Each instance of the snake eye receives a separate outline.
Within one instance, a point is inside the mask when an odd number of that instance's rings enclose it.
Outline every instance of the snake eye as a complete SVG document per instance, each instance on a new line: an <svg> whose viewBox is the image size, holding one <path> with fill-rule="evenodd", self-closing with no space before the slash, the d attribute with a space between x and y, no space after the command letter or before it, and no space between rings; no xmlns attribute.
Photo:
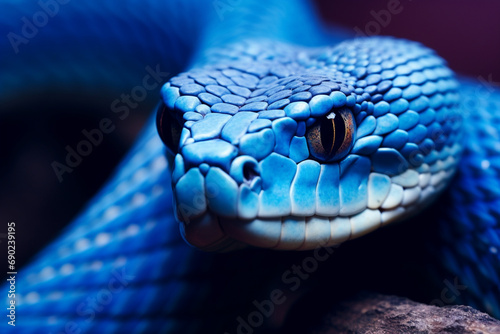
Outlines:
<svg viewBox="0 0 500 334"><path fill-rule="evenodd" d="M346 108L333 111L329 114L316 122L307 132L306 137L310 153L313 157L323 162L327 162L339 160L346 156L350 151L353 145L354 139L355 126L354 117L351 111Z"/></svg>
<svg viewBox="0 0 500 334"><path fill-rule="evenodd" d="M183 128L181 124L172 111L163 104L161 104L157 112L157 129L159 133L160 137L164 143L171 152L175 154L177 153L181 135L181 132Z"/></svg>

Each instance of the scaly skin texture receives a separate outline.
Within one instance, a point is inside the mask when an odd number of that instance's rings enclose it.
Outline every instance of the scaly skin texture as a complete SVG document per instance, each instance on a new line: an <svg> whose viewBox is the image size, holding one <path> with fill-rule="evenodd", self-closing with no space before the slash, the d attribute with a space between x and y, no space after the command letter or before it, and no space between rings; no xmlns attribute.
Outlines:
<svg viewBox="0 0 500 334"><path fill-rule="evenodd" d="M149 333L234 332L249 325L263 331L281 327L290 306L315 283L306 269L326 261L335 250L322 248L304 253L251 249L224 254L202 252L187 245L179 235L175 212L186 240L208 250L249 244L269 248L311 249L320 244L335 245L423 207L427 201L445 187L455 168L460 151L457 110L465 111L467 132L473 134L465 143L465 157L455 181L450 215L443 220L442 262L469 288L459 296L499 317L499 242L496 185L500 163L494 156L499 152L496 127L484 127L484 122L497 122L499 95L479 96L469 84L460 89L442 60L427 49L415 43L386 39L358 40L338 44L338 39L326 37L303 2L242 1L230 16L206 15L211 2L165 2L162 9L150 3L129 1L116 11L107 2L97 7L69 2L39 36L20 46L17 57L9 53L2 75L2 101L10 102L48 82L54 90L78 91L90 85L92 93L102 93L101 87L113 86L112 95L130 89L135 74L144 72L144 64L162 64L162 69L173 74L187 68L163 87L161 112L168 112L185 130L178 145L167 154L152 119L131 152L118 167L116 173L59 238L38 255L17 277L16 328L0 322L1 332L46 333L114 332ZM348 155L334 162L310 158L310 144L304 141L308 130L334 108L345 108L354 116L356 131ZM203 134L221 126L220 120L208 127L200 127L198 138L194 129L209 112L228 121L245 112L252 119L243 130ZM18 26L16 19L40 9L4 2L1 13L13 12L1 22L10 32ZM201 204L194 207L188 191L202 188L211 171L214 182L220 181L222 197L202 195ZM233 107L203 101L197 86L183 87L196 81L207 92L211 80L233 93L231 97L209 93ZM56 41L69 41L85 30L91 42L104 41L101 52L88 54L84 38L66 53ZM188 149L189 145L218 138L232 146L223 157L206 154L207 148ZM326 166L337 166L334 190L323 197L313 191L321 181ZM246 185L238 174L234 152L260 167ZM43 45L62 58L55 59L45 50L38 58L56 66L37 66L23 47ZM297 80L310 93L293 102L286 86ZM248 320L264 300L273 300L273 313L269 316ZM265 37L303 45L299 47L274 41L233 43L241 37ZM129 32L120 14L132 13L144 21ZM88 23L90 30L61 28L69 21ZM240 200L245 185L248 197L257 196L257 211L252 200ZM272 188L291 169L287 185ZM293 180L312 175L318 176L293 187ZM260 118L272 103L288 100L272 107L276 112ZM300 211L312 197L312 213ZM12 49L11 43L2 38L1 50ZM341 287L323 285L324 289L341 293ZM287 190L263 198L270 189ZM104 69L93 72L81 71L95 65ZM216 79L223 76L236 85L224 84ZM330 275L342 276L345 272L331 268ZM264 66L264 73L256 73L255 64ZM249 210L242 213L239 206L250 203ZM327 201L326 209L318 209L321 200ZM109 33L118 37L107 45ZM384 163L393 160L403 164L399 166ZM325 47L307 50L308 45ZM290 166L279 173L278 166ZM182 210L181 204L188 204L188 211ZM220 223L211 217L222 216ZM244 137L250 141L245 150ZM256 177L262 177L260 189Z"/></svg>
<svg viewBox="0 0 500 334"><path fill-rule="evenodd" d="M442 244L438 246L443 262L448 270L459 278L467 288L466 292L457 296L459 301L484 310L496 317L500 318L500 194L499 178L500 174L500 135L499 131L500 117L500 92L467 80L463 80L461 91L461 106L465 121L464 125L467 138L464 143L465 148L457 177L451 187L445 200L449 208L440 220L440 234L443 240Z"/></svg>
<svg viewBox="0 0 500 334"><path fill-rule="evenodd" d="M440 193L454 173L460 154L461 119L458 110L457 83L443 61L431 51L416 43L386 38L372 38L345 42L336 46L311 50L263 41L246 42L217 51L195 69L172 78L162 89L164 105L159 108L158 120L160 133L169 148L178 218L187 241L202 249L213 250L235 247L234 241L267 248L301 250L334 245L368 233L383 225L399 220L422 208ZM339 148L327 156L321 150L334 145ZM324 134L332 124L335 120L334 138Z"/></svg>

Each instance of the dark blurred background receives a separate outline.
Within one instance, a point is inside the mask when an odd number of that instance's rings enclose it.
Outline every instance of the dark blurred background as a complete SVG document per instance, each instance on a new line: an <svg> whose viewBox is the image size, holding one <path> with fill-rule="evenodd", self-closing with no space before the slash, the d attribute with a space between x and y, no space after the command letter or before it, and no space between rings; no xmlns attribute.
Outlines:
<svg viewBox="0 0 500 334"><path fill-rule="evenodd" d="M500 2L492 0L481 0L477 1L467 0L381 0L338 1L316 0L317 8L325 21L337 23L343 26L355 36L359 30L367 35L374 32L379 34L405 38L421 42L425 45L437 51L439 55L448 61L449 65L454 71L471 77L476 80L481 81L480 77L486 79L490 77L500 85ZM389 6L393 8L393 12L400 12L391 15L389 19L385 19L382 11L388 11Z"/></svg>
<svg viewBox="0 0 500 334"><path fill-rule="evenodd" d="M110 175L116 165L131 146L155 104L157 94L150 94L151 98L145 101L102 142L71 174L64 174L64 182L59 182L51 165L55 161L63 162L67 153L65 149L66 145L73 147L82 139L81 129L94 129L109 110L109 101L92 101L86 100L52 104L49 96L32 97L29 104L24 101L1 107L0 118L0 154L3 162L0 166L0 224L0 240L4 240L7 221L15 221L17 228L17 266L21 266L31 259L42 247L54 239L96 192ZM488 89L488 83L495 86L500 80L500 2L483 0L478 1L426 0L339 1L315 0L318 10L324 21L342 26L347 34L389 35L416 40L434 49L449 62L450 67L458 73L469 76L481 88Z"/></svg>

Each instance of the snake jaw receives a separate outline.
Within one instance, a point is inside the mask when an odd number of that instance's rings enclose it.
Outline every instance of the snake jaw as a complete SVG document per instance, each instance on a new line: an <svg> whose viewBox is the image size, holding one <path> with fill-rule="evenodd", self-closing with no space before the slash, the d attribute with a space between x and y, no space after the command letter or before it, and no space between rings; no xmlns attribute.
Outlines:
<svg viewBox="0 0 500 334"><path fill-rule="evenodd" d="M162 89L164 105L158 117L160 133L169 149L177 217L184 237L190 244L205 250L233 249L245 244L259 247L298 250L335 245L370 232L388 223L401 220L431 202L444 188L454 173L459 155L460 118L456 106L456 85L450 72L433 52L415 43L384 38L346 42L319 53L277 44L246 42L252 44L253 56L245 55L245 46L223 51L203 66L173 78ZM263 54L275 52L281 56L255 58L257 46ZM354 66L357 54L369 54L360 58L358 68ZM241 60L236 60L235 52L241 54Z"/></svg>

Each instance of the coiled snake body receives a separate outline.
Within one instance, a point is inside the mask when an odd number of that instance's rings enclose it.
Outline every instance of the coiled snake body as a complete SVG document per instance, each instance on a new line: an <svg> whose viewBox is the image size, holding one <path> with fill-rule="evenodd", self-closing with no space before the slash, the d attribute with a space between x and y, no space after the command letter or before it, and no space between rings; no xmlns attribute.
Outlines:
<svg viewBox="0 0 500 334"><path fill-rule="evenodd" d="M424 209L439 196L453 178L449 207L440 215L441 240L438 246L440 262L469 287L462 297L471 305L500 316L498 204L499 138L498 131L500 94L492 93L488 100L476 94L473 83L456 79L442 58L418 43L383 37L340 41L341 37L330 35L315 23L308 5L299 1L239 2L227 8L211 3L164 2L155 10L152 1L139 6L130 0L105 20L123 21L123 14L142 17L129 35L113 41L109 73L104 64L97 64L96 76L106 85L120 86L128 74L115 74L113 67L132 65L137 54L149 61L158 57L174 72L187 65L187 71L172 77L161 89L162 100L156 115L111 180L65 232L19 273L16 328L1 322L2 329L27 333L133 332L144 333L234 332L247 320L255 330L280 327L295 300L311 289L309 275L297 272L297 263L311 270L334 252L330 247L365 234L391 222L404 220ZM73 32L56 32L65 19L96 20L88 35L97 40L115 32L98 17L80 14L86 10L100 15L109 7L69 3L58 7L60 12L46 28L47 35L60 36L64 42ZM75 54L58 69L31 73L34 84L52 78L55 86L71 81L78 88L95 79L80 69L95 61ZM7 71L2 99L6 99L23 80ZM283 250L312 250L308 252L276 252L251 248L225 253L248 245ZM117 49L124 50L123 59L112 65ZM263 308L262 300L273 300L272 312ZM271 314L250 320L254 310ZM18 42L19 55L13 63L27 56ZM177 15L168 14L172 23L161 18L175 8ZM187 246L178 234L179 222L183 239L197 248ZM45 37L41 36L28 41L33 44ZM342 277L344 268L333 274ZM211 18L205 13L216 8Z"/></svg>

